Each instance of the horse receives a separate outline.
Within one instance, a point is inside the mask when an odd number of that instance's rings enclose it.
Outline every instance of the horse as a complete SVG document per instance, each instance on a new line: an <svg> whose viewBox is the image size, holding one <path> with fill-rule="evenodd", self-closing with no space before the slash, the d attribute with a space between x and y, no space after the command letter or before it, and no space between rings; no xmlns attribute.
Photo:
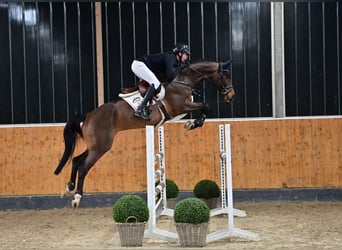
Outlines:
<svg viewBox="0 0 342 250"><path fill-rule="evenodd" d="M167 121L183 117L190 112L201 111L198 118L186 122L184 128L188 130L203 126L207 113L210 109L209 104L198 102L193 102L192 94L195 89L196 84L204 80L210 83L220 91L226 102L231 102L235 94L232 84L230 74L228 67L233 61L229 60L225 62L199 61L190 63L169 83L163 86L165 91L162 99L156 100L148 106L152 115L152 119L148 121L135 116L133 108L125 100L124 95L120 98L102 105L90 112L82 115L76 116L66 124L63 131L64 143L65 148L61 159L54 173L56 176L60 173L68 161L72 160L71 176L66 188L61 194L62 198L73 192L76 186L76 176L78 175L76 191L70 205L75 209L79 206L83 193L83 187L85 178L89 171L94 165L105 153L111 149L115 135L119 132L125 130L143 128L147 125L152 125L157 127ZM86 141L87 148L84 152L72 159L75 147L79 137Z"/></svg>

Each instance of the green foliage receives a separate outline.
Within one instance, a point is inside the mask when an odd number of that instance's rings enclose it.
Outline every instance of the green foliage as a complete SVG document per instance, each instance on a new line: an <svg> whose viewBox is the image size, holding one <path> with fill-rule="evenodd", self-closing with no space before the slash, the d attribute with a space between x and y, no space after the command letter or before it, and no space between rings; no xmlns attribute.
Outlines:
<svg viewBox="0 0 342 250"><path fill-rule="evenodd" d="M177 203L177 204L174 210L174 221L177 223L185 223L198 224L206 222L208 222L210 217L210 210L206 203L203 201L197 198L186 198Z"/></svg>
<svg viewBox="0 0 342 250"><path fill-rule="evenodd" d="M137 219L136 223L137 222L143 222L148 221L149 217L149 212L148 207L145 201L140 197L136 195L124 195L118 199L113 206L112 214L113 216L113 220L118 223L125 223L127 219L130 216L135 216ZM131 221L132 220L128 220L127 222L135 222L135 220Z"/></svg>
<svg viewBox="0 0 342 250"><path fill-rule="evenodd" d="M166 195L167 197L165 198L169 199L172 198L176 198L178 196L179 190L177 185L174 181L167 179L166 180ZM156 187L159 183L159 182L158 180L156 183Z"/></svg>
<svg viewBox="0 0 342 250"><path fill-rule="evenodd" d="M214 181L205 179L206 180L202 180L197 183L194 188L194 193L195 197L200 198L206 199L211 198L216 198L220 196L220 189L219 187Z"/></svg>

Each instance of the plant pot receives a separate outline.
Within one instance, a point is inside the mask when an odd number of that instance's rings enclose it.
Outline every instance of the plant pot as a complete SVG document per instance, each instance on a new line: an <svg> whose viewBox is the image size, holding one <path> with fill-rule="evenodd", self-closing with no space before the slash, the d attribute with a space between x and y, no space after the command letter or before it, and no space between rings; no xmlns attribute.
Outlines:
<svg viewBox="0 0 342 250"><path fill-rule="evenodd" d="M144 234L146 222L135 222L131 223L125 222L127 223L116 223L118 229L121 245L122 246L124 247L141 246L143 245ZM132 218L133 217L129 217L128 216L127 221Z"/></svg>
<svg viewBox="0 0 342 250"><path fill-rule="evenodd" d="M183 223L175 223L180 245L184 247L202 247L206 245L206 240L208 232L208 223L206 222L204 223L197 224Z"/></svg>
<svg viewBox="0 0 342 250"><path fill-rule="evenodd" d="M177 198L170 198L168 199L167 200L167 207L171 209L174 209L177 202Z"/></svg>
<svg viewBox="0 0 342 250"><path fill-rule="evenodd" d="M208 204L209 209L213 209L217 208L218 198L219 197L215 197L213 198L205 198L207 199L202 198L203 201L206 202L207 206Z"/></svg>

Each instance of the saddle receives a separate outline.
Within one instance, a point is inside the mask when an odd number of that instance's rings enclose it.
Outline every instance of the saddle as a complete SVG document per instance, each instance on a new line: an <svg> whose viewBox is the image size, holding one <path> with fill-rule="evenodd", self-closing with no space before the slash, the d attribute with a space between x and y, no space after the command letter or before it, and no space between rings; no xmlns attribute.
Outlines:
<svg viewBox="0 0 342 250"><path fill-rule="evenodd" d="M134 92L138 90L139 90L140 94L143 96L144 96L149 86L149 85L146 81L142 80L141 80L135 85L137 86L131 87L121 88L121 93L124 94L129 94Z"/></svg>
<svg viewBox="0 0 342 250"><path fill-rule="evenodd" d="M149 87L149 85L146 81L142 80L140 80L135 87L122 88L119 97L126 101L135 111L137 107L140 104L144 97ZM160 86L156 91L152 103L154 103L163 99L165 95L165 90L164 86L160 85Z"/></svg>
<svg viewBox="0 0 342 250"><path fill-rule="evenodd" d="M133 109L134 110L136 110L138 106L141 102L149 86L149 85L146 81L142 80L140 80L135 87L122 88L119 97L130 105ZM162 116L162 118L158 125L155 126L159 126L164 122L170 120L178 120L186 116L186 113L182 114L179 115L175 117L171 117L167 110L166 109L164 104L163 99L165 95L165 87L161 84L159 88L156 91L155 96L152 101L148 103L148 107L149 106L153 104L157 104L158 107Z"/></svg>

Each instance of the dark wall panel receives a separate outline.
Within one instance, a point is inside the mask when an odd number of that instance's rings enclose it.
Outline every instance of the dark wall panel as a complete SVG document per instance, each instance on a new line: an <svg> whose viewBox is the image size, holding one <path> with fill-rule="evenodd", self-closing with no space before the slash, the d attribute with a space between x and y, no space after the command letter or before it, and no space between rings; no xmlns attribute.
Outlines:
<svg viewBox="0 0 342 250"><path fill-rule="evenodd" d="M175 42L184 42L189 44L191 48L191 60L204 60L223 61L233 58L232 73L233 81L237 95L236 102L229 104L224 102L221 95L209 84L205 83L198 85L197 89L200 96L194 95L195 101L202 101L210 104L212 109L208 116L210 118L243 117L256 116L272 116L271 75L271 59L270 52L271 48L270 35L270 14L270 3L220 2L205 1L201 2L194 1L156 2L110 2L102 3L103 10L103 29L106 31L103 36L106 91L106 102L115 99L122 84L128 87L132 82L133 74L130 69L130 65L134 57L147 53L153 53L171 50Z"/></svg>
<svg viewBox="0 0 342 250"><path fill-rule="evenodd" d="M0 123L5 124L59 122L65 122L76 113L84 113L95 108L97 96L96 91L96 53L94 15L94 3L80 3L74 2L70 3L56 2L12 2L0 4L1 63L0 74L2 80L0 96L1 104L6 109L1 109L0 118ZM82 73L87 80L82 82ZM87 12L82 20L83 11Z"/></svg>
<svg viewBox="0 0 342 250"><path fill-rule="evenodd" d="M26 77L25 81L26 95L26 123L33 123L39 119L39 99L39 88L38 65L39 61L38 54L38 42L35 35L37 32L36 18L37 20L36 10L37 6L36 3L25 3L24 27L25 41L24 40L25 48L25 60L24 58Z"/></svg>
<svg viewBox="0 0 342 250"><path fill-rule="evenodd" d="M115 100L122 87L132 86L137 80L130 68L131 63L134 58L143 54L170 50L176 42L187 42L191 48L191 60L201 59L223 61L229 58L233 59L231 70L233 83L236 91L235 103L230 104L224 103L220 94L208 84L201 84L198 88L199 96L195 96L195 100L209 103L212 107L211 118L272 116L271 51L271 39L270 2L190 1L159 2L151 1L102 2L102 22L105 92L105 101ZM0 124L64 122L76 114L88 112L97 106L95 2L10 2L0 4L0 34L2 38L0 42L0 74L1 80L0 103L1 107ZM286 116L328 115L341 115L342 105L341 82L341 33L340 29L342 25L341 4L338 0L326 2L284 2L285 24L285 72Z"/></svg>
<svg viewBox="0 0 342 250"><path fill-rule="evenodd" d="M57 48L64 46L64 42L60 45L57 41L56 37L59 33L57 27L53 25L52 21L58 17L58 16L54 18L53 13L58 13L58 6L61 10L60 13L63 13L62 4L55 4L54 12L52 13L52 6L48 3L41 3L38 7L39 18L37 23L38 27L38 33L37 40L39 44L39 73L40 95L40 122L50 122L55 121L55 114L54 110L55 104L54 87L55 81L59 82L58 73L55 80L53 69L57 70L61 68L63 63L61 57L56 54ZM65 96L61 93L60 100L64 100ZM59 105L62 109L63 103L60 101ZM55 64L52 62L55 58ZM63 76L59 77L64 80ZM56 31L52 29L56 27ZM63 70L60 74L64 74ZM63 22L63 17L61 21Z"/></svg>
<svg viewBox="0 0 342 250"><path fill-rule="evenodd" d="M299 2L285 3L285 58L286 116L333 115L341 115L341 68L340 63L342 58L340 53L341 43L340 35L341 19L341 2Z"/></svg>
<svg viewBox="0 0 342 250"><path fill-rule="evenodd" d="M260 104L259 112L258 116L263 117L272 116L272 89L269 84L272 82L272 77L269 71L272 67L270 57L271 59L271 40L269 39L271 36L271 24L270 17L269 13L271 13L270 4L266 3L260 3L258 10L259 15L258 40L258 50L259 48L258 57L258 61L257 65L259 74L258 81L258 85L261 91L259 92L260 94L259 100Z"/></svg>
<svg viewBox="0 0 342 250"><path fill-rule="evenodd" d="M337 50L339 41L338 37L338 33L340 32L338 25L338 16L337 7L336 3L330 3L326 2L324 6L324 20L323 18L325 33L325 50L324 54L325 66L325 72L326 110L326 114L329 115L342 114L338 112L338 104L341 100L341 95L340 90L338 86L338 57Z"/></svg>
<svg viewBox="0 0 342 250"><path fill-rule="evenodd" d="M59 103L57 111L54 104L51 108L55 114L55 120L67 120L68 113L64 112L68 109L68 91L67 87L68 73L68 64L67 55L68 51L67 36L67 27L66 5L61 2L57 3L53 6L52 19L52 27L50 31L53 35L53 59L52 63L53 79L51 91L54 91L51 93L55 103L57 97L59 97Z"/></svg>
<svg viewBox="0 0 342 250"><path fill-rule="evenodd" d="M10 42L12 58L11 62L12 74L13 106L13 118L14 123L25 123L26 121L25 116L26 118L25 110L26 106L25 93L26 89L25 74L21 74L17 72L25 72L25 57L23 57L25 48L23 27L24 29L23 20L24 13L23 9L23 5L20 3L10 3L9 5L10 9L9 13L10 25Z"/></svg>
<svg viewBox="0 0 342 250"><path fill-rule="evenodd" d="M13 120L12 117L12 97L11 78L11 74L8 72L11 72L11 52L10 41L9 36L10 38L9 20L8 18L9 14L8 3L0 3L0 38L1 36L0 43L0 77L1 81L0 86L0 104L1 108L0 117L0 123L6 123Z"/></svg>

